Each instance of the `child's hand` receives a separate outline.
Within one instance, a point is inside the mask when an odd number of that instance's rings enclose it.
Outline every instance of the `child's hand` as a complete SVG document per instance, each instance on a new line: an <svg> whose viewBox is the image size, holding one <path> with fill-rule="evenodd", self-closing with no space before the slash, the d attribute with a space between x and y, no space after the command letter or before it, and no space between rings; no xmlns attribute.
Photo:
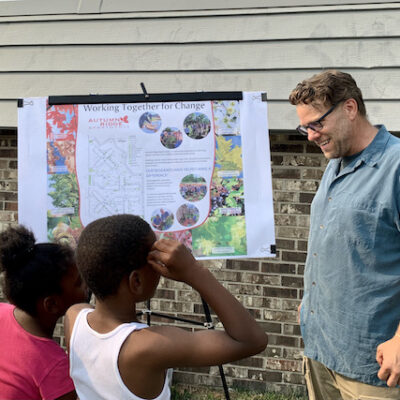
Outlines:
<svg viewBox="0 0 400 400"><path fill-rule="evenodd" d="M160 239L154 243L147 259L150 265L163 276L171 279L188 283L196 271L197 270L202 268L200 263L196 261L191 253L184 245L177 241L165 239Z"/></svg>

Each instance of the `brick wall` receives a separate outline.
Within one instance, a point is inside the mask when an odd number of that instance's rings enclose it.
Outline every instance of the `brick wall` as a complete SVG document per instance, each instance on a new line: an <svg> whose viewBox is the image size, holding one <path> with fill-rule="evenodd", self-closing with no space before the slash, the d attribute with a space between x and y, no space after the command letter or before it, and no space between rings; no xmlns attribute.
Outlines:
<svg viewBox="0 0 400 400"><path fill-rule="evenodd" d="M0 229L2 230L11 224L16 223L17 221L17 136L15 130L0 130Z"/></svg>
<svg viewBox="0 0 400 400"><path fill-rule="evenodd" d="M304 263L306 256L310 204L327 162L319 150L300 136L275 132L270 136L276 231L277 257L273 259L229 260L225 261L215 260L205 262L216 276L253 314L269 334L269 344L265 353L224 366L224 371L229 387L241 387L259 391L270 390L283 391L293 389L304 390L304 382L301 373L302 344L297 318L297 309L302 296ZM4 131L0 137L0 229L17 222L17 143L15 131ZM196 320L205 320L200 297L185 284L162 280L160 287L151 303L151 311ZM221 386L219 371L217 367L212 368L182 369L174 371L174 381L179 384ZM152 316L152 323L172 323L165 318ZM55 334L63 345L62 326L58 325ZM189 324L174 321L173 323L192 330ZM147 307L143 303L138 309Z"/></svg>

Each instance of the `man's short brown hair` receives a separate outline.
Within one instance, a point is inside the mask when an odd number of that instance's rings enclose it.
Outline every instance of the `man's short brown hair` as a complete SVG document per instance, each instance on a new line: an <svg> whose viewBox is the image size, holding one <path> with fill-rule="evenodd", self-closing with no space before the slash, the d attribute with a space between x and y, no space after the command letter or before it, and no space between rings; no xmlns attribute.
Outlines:
<svg viewBox="0 0 400 400"><path fill-rule="evenodd" d="M350 74L336 70L326 70L309 78L299 83L289 96L290 103L294 105L303 104L309 104L317 108L321 106L331 106L345 100L352 98L357 102L360 115L366 117L366 110L361 91L357 86L355 81Z"/></svg>

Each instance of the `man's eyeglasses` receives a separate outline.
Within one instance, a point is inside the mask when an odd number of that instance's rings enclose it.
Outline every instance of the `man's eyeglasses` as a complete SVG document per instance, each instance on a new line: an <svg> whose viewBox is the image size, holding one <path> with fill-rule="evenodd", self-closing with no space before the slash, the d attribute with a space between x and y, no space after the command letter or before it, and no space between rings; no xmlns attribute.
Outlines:
<svg viewBox="0 0 400 400"><path fill-rule="evenodd" d="M303 135L308 136L308 129L311 129L315 131L321 130L323 127L322 122L335 108L340 102L333 104L330 109L317 120L310 123L306 125L299 125L296 129L299 133Z"/></svg>

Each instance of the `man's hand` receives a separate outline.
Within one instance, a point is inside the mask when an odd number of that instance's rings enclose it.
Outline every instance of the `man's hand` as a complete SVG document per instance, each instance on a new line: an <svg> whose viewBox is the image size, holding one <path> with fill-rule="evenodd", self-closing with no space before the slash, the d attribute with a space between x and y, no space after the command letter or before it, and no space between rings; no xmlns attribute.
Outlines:
<svg viewBox="0 0 400 400"><path fill-rule="evenodd" d="M387 382L388 387L394 387L398 384L400 384L400 335L396 334L393 338L381 344L377 348L376 359L381 368L378 372L378 378Z"/></svg>

